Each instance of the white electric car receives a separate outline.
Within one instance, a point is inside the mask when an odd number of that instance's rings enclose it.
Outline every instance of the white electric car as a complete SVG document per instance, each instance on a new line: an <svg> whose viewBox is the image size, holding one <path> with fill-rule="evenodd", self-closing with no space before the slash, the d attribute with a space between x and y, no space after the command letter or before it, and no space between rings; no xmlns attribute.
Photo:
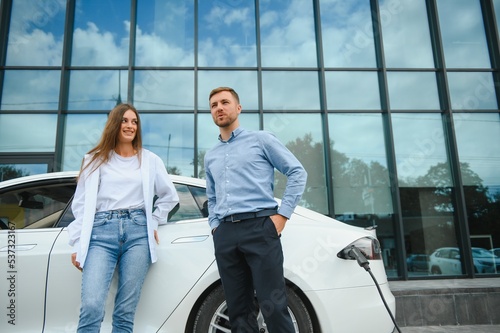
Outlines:
<svg viewBox="0 0 500 333"><path fill-rule="evenodd" d="M0 318L0 332L75 332L79 317L81 273L71 263L66 227L73 219L70 204L76 184L76 172L60 172L18 178L0 183L0 307L2 311ZM298 206L282 235L285 261L284 265L289 307L297 332L343 333L348 332L394 332L395 300L389 288L379 245L374 231L351 226L304 208ZM153 264L147 276L136 315L135 332L196 333L231 332L221 285L214 256L213 244L207 220L205 184L204 180L177 176L172 177L180 198L180 204L172 213L168 224L159 227L160 240L157 263ZM117 284L113 281L101 332L110 331L112 307ZM363 253L361 262L351 255L353 245ZM261 332L267 332L262 316L258 315ZM361 264L372 273L374 278L363 268Z"/></svg>

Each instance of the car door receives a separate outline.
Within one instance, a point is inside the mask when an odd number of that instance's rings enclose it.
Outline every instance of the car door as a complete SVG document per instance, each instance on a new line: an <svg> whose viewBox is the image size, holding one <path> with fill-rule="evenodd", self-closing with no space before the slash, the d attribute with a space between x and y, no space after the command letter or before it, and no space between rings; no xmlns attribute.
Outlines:
<svg viewBox="0 0 500 333"><path fill-rule="evenodd" d="M0 231L0 259L3 275L0 279L0 291L4 312L0 321L0 332L42 332L43 328L45 295L45 289L47 277L49 254L61 230L51 228L75 189L70 183L52 182L43 181L17 185L11 188L0 189L0 218L7 228Z"/></svg>
<svg viewBox="0 0 500 333"><path fill-rule="evenodd" d="M207 220L207 213L203 204L206 200L204 188L191 186L183 184L175 184L180 200L180 204L172 213L168 223L159 227L159 233L160 243L157 248L159 260L152 265L145 281L137 311L134 327L136 332L153 332L158 330L163 323L181 302L207 269L214 262L213 245ZM49 271L49 276L47 284L47 304L45 332L62 332L75 331L78 321L80 298L81 273L71 265L70 258L71 250L69 244L66 230L58 236L50 256ZM114 276L106 304L105 316L102 326L102 331L111 331L112 314L117 282ZM70 213L69 209L61 219L72 220L64 216Z"/></svg>

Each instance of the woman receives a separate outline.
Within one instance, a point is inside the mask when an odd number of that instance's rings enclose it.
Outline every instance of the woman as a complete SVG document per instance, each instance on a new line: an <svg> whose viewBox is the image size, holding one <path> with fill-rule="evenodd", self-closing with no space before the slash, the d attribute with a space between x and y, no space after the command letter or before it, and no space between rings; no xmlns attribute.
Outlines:
<svg viewBox="0 0 500 333"><path fill-rule="evenodd" d="M116 267L118 275L118 285L113 314L113 332L132 332L135 313L144 280L150 265L157 260L155 245L158 241L157 229L159 224L167 223L168 214L179 201L178 196L162 161L158 156L142 147L140 118L137 111L131 104L119 104L110 113L99 144L88 152L83 161L72 205L75 220L68 227L70 243L73 247L72 264L83 272L82 277L81 305L78 332L99 332L104 315L105 304L114 272ZM155 194L158 198L153 201Z"/></svg>

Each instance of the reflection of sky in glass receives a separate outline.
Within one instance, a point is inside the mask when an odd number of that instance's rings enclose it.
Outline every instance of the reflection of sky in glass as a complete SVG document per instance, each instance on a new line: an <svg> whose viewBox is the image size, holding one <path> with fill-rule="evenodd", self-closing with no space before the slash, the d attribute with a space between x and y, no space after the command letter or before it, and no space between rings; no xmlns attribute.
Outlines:
<svg viewBox="0 0 500 333"><path fill-rule="evenodd" d="M377 72L326 72L325 75L328 110L354 110L352 109L368 110L381 109L380 96Z"/></svg>
<svg viewBox="0 0 500 333"><path fill-rule="evenodd" d="M254 1L234 1L204 0L198 2L199 8L198 37L199 38L198 59L199 66L217 66L256 67L256 40L255 17L255 6Z"/></svg>
<svg viewBox="0 0 500 333"><path fill-rule="evenodd" d="M493 0L494 10L497 21L496 27L497 25L498 32L500 35L500 23L499 25L500 18L500 0Z"/></svg>
<svg viewBox="0 0 500 333"><path fill-rule="evenodd" d="M432 68L434 65L426 7L426 1L400 0L396 6L393 0L382 0L380 4L381 15L383 15L382 26L385 59L387 67L399 68Z"/></svg>
<svg viewBox="0 0 500 333"><path fill-rule="evenodd" d="M194 114L149 114L141 113L143 146L161 157L166 167L178 169L183 176L194 176L194 168L193 164L194 158Z"/></svg>
<svg viewBox="0 0 500 333"><path fill-rule="evenodd" d="M494 85L493 78L491 73L465 72L447 72L448 82L450 92L450 96L452 105L452 109L460 110L497 109L497 104Z"/></svg>
<svg viewBox="0 0 500 333"><path fill-rule="evenodd" d="M0 114L0 152L53 152L55 148L55 143L57 116L56 114Z"/></svg>
<svg viewBox="0 0 500 333"><path fill-rule="evenodd" d="M72 65L77 66L116 66L128 64L129 48L130 14L130 0L126 0L118 2L114 1L86 0L77 0L76 5L75 22L73 40Z"/></svg>
<svg viewBox="0 0 500 333"><path fill-rule="evenodd" d="M317 61L314 22L313 2L300 0L267 0L259 2L260 6L260 25L262 66L267 67L317 67Z"/></svg>
<svg viewBox="0 0 500 333"><path fill-rule="evenodd" d="M66 1L62 0L55 0L48 2L16 0L12 4L12 11L9 32L6 65L18 66L60 66L62 58L62 47L64 22L66 7Z"/></svg>
<svg viewBox="0 0 500 333"><path fill-rule="evenodd" d="M426 175L430 167L447 162L447 156L444 137L442 120L440 114L398 114L392 113L392 120L397 169L399 179L411 183L410 180L414 180L418 177ZM451 186L451 177L449 169L447 173L442 175L441 184L447 184ZM423 184L416 184L412 183L411 186L418 186Z"/></svg>
<svg viewBox="0 0 500 333"><path fill-rule="evenodd" d="M136 65L141 66L193 66L194 62L194 2L186 0L184 1L167 1L158 0L154 1L138 1L137 18Z"/></svg>
<svg viewBox="0 0 500 333"><path fill-rule="evenodd" d="M459 151L460 162L469 164L471 170L477 174L483 181L483 185L490 187L495 187L497 191L500 191L500 143L500 119L498 113L484 114L461 113L454 115L454 125L456 132L457 144ZM468 177L462 177L465 185L478 185L467 183Z"/></svg>
<svg viewBox="0 0 500 333"><path fill-rule="evenodd" d="M194 110L194 75L193 71L184 71L138 70L135 75L134 96L134 105L139 110Z"/></svg>
<svg viewBox="0 0 500 333"><path fill-rule="evenodd" d="M387 168L387 161L384 140L382 118L380 114L331 114L328 116L330 132L330 139L333 143L333 149L338 152L344 154L349 158L362 160L368 165L372 162L376 162Z"/></svg>
<svg viewBox="0 0 500 333"><path fill-rule="evenodd" d="M320 110L319 86L318 72L283 72L267 71L262 73L262 87L263 108L274 110Z"/></svg>
<svg viewBox="0 0 500 333"><path fill-rule="evenodd" d="M324 63L326 67L376 67L370 4L370 0L320 0L322 32L324 59Z"/></svg>
<svg viewBox="0 0 500 333"><path fill-rule="evenodd" d="M59 101L60 75L60 70L5 70L4 75L1 110L57 110Z"/></svg>
<svg viewBox="0 0 500 333"><path fill-rule="evenodd" d="M438 0L437 3L440 26L445 56L446 66L452 68L487 68L491 67L485 34L484 25L479 1L461 0Z"/></svg>
<svg viewBox="0 0 500 333"><path fill-rule="evenodd" d="M435 73L431 72L388 72L387 75L390 103L391 109L404 110L421 110L440 109L436 78Z"/></svg>
<svg viewBox="0 0 500 333"><path fill-rule="evenodd" d="M68 110L110 110L115 106L120 95L123 102L127 101L127 71L121 71L121 77L119 71L109 70L72 70L70 76Z"/></svg>
<svg viewBox="0 0 500 333"><path fill-rule="evenodd" d="M257 77L257 71L198 71L198 110L209 110L209 95L212 89L222 86L231 87L238 93L243 110L258 110L258 104Z"/></svg>
<svg viewBox="0 0 500 333"><path fill-rule="evenodd" d="M76 170L80 170L82 159L87 152L98 144L107 119L107 114L72 114L65 116L65 128L63 141L64 143L62 163L62 171Z"/></svg>

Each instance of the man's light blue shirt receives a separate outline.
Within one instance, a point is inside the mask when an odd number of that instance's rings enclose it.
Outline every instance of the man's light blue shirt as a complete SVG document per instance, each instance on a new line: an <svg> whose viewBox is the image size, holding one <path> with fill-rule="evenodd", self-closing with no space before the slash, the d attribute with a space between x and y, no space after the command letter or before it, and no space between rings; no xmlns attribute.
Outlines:
<svg viewBox="0 0 500 333"><path fill-rule="evenodd" d="M274 198L274 169L276 169L287 177L287 182L278 213L286 217L290 218L304 191L307 178L307 173L299 161L272 133L264 131L247 131L240 127L233 131L229 140L223 141L219 135L219 141L216 146L206 153L204 162L206 174L209 217L209 224L212 229L218 226L222 218L226 216L241 213L254 212L264 209L271 209L278 206Z"/></svg>

